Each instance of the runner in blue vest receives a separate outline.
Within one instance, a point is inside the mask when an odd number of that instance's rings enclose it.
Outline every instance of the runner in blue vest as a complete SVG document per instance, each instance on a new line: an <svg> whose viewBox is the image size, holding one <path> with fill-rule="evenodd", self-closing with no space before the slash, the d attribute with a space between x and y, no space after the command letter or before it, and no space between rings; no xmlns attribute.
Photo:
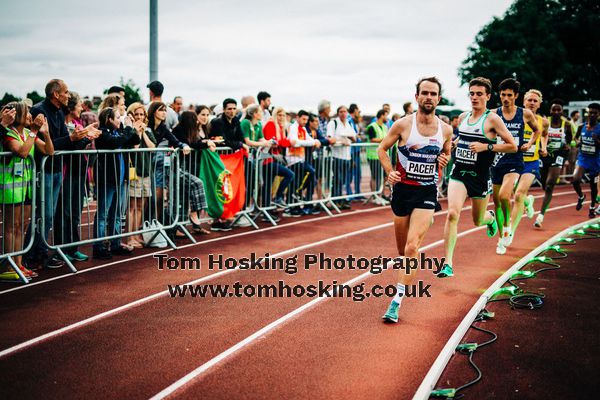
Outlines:
<svg viewBox="0 0 600 400"><path fill-rule="evenodd" d="M510 218L511 214L511 197L516 183L524 168L523 154L534 144L539 131L537 119L531 110L516 106L515 102L519 95L520 83L511 77L502 81L499 86L500 97L502 102L502 107L494 110L503 121L516 143L519 150L515 153L498 153L491 171L493 188L493 196L496 212L498 227L502 227L501 235L498 241L496 254L506 254L506 248L512 243L512 230ZM524 143L524 130L526 122L531 128L532 134L528 142Z"/></svg>
<svg viewBox="0 0 600 400"><path fill-rule="evenodd" d="M591 197L591 203L589 211L589 217L593 219L596 215L595 208L598 191L598 185L600 169L600 124L598 124L598 117L600 113L600 104L596 103L591 103L588 107L588 121L578 128L579 145L579 152L572 182L573 186L579 197L576 209L581 210L585 197L581 188L581 179L584 173L588 173L590 177Z"/></svg>

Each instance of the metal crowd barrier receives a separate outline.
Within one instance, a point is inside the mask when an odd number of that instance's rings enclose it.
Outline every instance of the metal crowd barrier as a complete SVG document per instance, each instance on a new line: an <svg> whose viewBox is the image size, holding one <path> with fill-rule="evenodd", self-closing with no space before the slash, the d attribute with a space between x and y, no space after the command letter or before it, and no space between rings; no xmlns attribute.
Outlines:
<svg viewBox="0 0 600 400"><path fill-rule="evenodd" d="M172 206L179 203L179 173L177 151L161 147L152 149L142 148L136 149L64 151L55 152L54 156L42 158L40 182L53 180L55 184L41 184L40 197L41 211L39 229L40 238L49 249L55 250L73 272L77 271L67 254L72 255L81 245L94 244L94 251L108 250L102 242L109 241L112 248L121 247L121 238L146 235L142 240L148 244L160 242L159 235L171 248L177 248L166 231L177 227L180 208ZM94 194L90 193L89 181L94 182ZM62 183L57 184L58 176L62 176ZM47 212L53 212L53 216L49 217Z"/></svg>
<svg viewBox="0 0 600 400"><path fill-rule="evenodd" d="M35 220L36 208L31 205L35 204L37 190L35 185L36 167L34 158L30 155L23 159L10 152L0 152L0 212L1 234L0 242L1 246L0 263L14 270L23 284L30 281L19 268L22 264L21 257L33 247L33 235L26 237L27 226Z"/></svg>

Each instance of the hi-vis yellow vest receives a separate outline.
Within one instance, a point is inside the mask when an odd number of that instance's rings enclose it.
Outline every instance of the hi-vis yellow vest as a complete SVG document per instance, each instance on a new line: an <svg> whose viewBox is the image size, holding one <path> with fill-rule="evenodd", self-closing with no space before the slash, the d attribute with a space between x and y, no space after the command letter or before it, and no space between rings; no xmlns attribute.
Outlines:
<svg viewBox="0 0 600 400"><path fill-rule="evenodd" d="M0 204L19 204L24 202L27 198L31 199L33 180L33 156L35 146L32 146L29 153L30 157L23 159L15 155L0 156ZM10 129L6 135L17 140L22 144L24 141L20 134ZM24 129L24 134L26 138L29 133L29 129ZM0 143L0 151L5 152Z"/></svg>
<svg viewBox="0 0 600 400"><path fill-rule="evenodd" d="M385 136L387 132L387 125L379 126L375 121L368 126L373 126L376 136L376 138L383 139ZM375 160L378 159L377 150L377 146L370 146L372 147L367 147L367 159L371 160Z"/></svg>
<svg viewBox="0 0 600 400"><path fill-rule="evenodd" d="M531 146L529 150L523 153L523 158L524 162L536 161L540 159L539 155L540 141L542 135L540 134L537 139L535 143ZM525 124L524 132L524 136L523 138L525 143L529 141L533 133L532 128L527 124ZM536 115L537 119L538 130L543 130L543 117L539 115Z"/></svg>

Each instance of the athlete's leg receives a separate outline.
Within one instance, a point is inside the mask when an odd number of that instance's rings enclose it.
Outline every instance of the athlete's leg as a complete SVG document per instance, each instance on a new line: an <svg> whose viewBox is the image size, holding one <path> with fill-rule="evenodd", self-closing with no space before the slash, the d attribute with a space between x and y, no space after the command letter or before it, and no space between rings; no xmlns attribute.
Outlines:
<svg viewBox="0 0 600 400"><path fill-rule="evenodd" d="M397 248L398 252L400 256L405 256L405 249L408 233L410 222L410 215L402 216L403 217L394 216L394 222L395 236Z"/></svg>
<svg viewBox="0 0 600 400"><path fill-rule="evenodd" d="M598 193L598 185L599 177L598 173L594 171L596 173L590 173L590 180L591 196L591 200L589 216L592 218L595 217L595 213L596 201Z"/></svg>
<svg viewBox="0 0 600 400"><path fill-rule="evenodd" d="M450 180L448 187L448 212L444 230L445 259L448 265L452 266L453 255L457 237L457 227L461 211L467 197L467 190L462 182L454 180Z"/></svg>
<svg viewBox="0 0 600 400"><path fill-rule="evenodd" d="M540 213L542 215L544 215L551 201L553 193L554 188L558 177L560 173L561 167L559 166L549 168L546 182L544 199L542 205Z"/></svg>
<svg viewBox="0 0 600 400"><path fill-rule="evenodd" d="M494 205L495 215L495 219L496 217L498 227L502 227L504 224L504 216L502 212L500 197L500 193L501 185L498 185L494 184L493 187L492 197Z"/></svg>
<svg viewBox="0 0 600 400"><path fill-rule="evenodd" d="M489 202L489 198L472 198L472 215L473 221L475 226L489 225L493 223L495 218L494 214L490 211L486 210Z"/></svg>
<svg viewBox="0 0 600 400"><path fill-rule="evenodd" d="M511 211L511 196L516 182L520 175L516 173L509 173L503 176L503 180L497 195L500 205L501 211L503 215L502 224L498 224L499 227L508 228L510 227L511 219L510 221ZM498 204L496 202L496 208L498 208Z"/></svg>
<svg viewBox="0 0 600 400"><path fill-rule="evenodd" d="M526 173L521 175L515 192L515 199L511 213L512 229L512 234L514 235L522 217L524 209L528 191L535 178L535 175L530 173Z"/></svg>
<svg viewBox="0 0 600 400"><path fill-rule="evenodd" d="M583 201L584 197L585 199L581 186L581 179L585 173L585 169L581 166L577 164L573 177L572 184L578 196L579 197L577 206L577 210L581 209Z"/></svg>

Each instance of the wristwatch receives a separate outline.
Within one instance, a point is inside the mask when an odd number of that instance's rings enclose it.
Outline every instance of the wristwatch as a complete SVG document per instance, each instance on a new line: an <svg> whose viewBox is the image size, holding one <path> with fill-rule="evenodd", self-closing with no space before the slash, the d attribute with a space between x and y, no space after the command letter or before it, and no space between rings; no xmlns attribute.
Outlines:
<svg viewBox="0 0 600 400"><path fill-rule="evenodd" d="M488 151L493 151L493 144L489 143L487 147Z"/></svg>
<svg viewBox="0 0 600 400"><path fill-rule="evenodd" d="M37 133L35 133L31 131L29 131L28 136L32 138L36 138L37 137Z"/></svg>

